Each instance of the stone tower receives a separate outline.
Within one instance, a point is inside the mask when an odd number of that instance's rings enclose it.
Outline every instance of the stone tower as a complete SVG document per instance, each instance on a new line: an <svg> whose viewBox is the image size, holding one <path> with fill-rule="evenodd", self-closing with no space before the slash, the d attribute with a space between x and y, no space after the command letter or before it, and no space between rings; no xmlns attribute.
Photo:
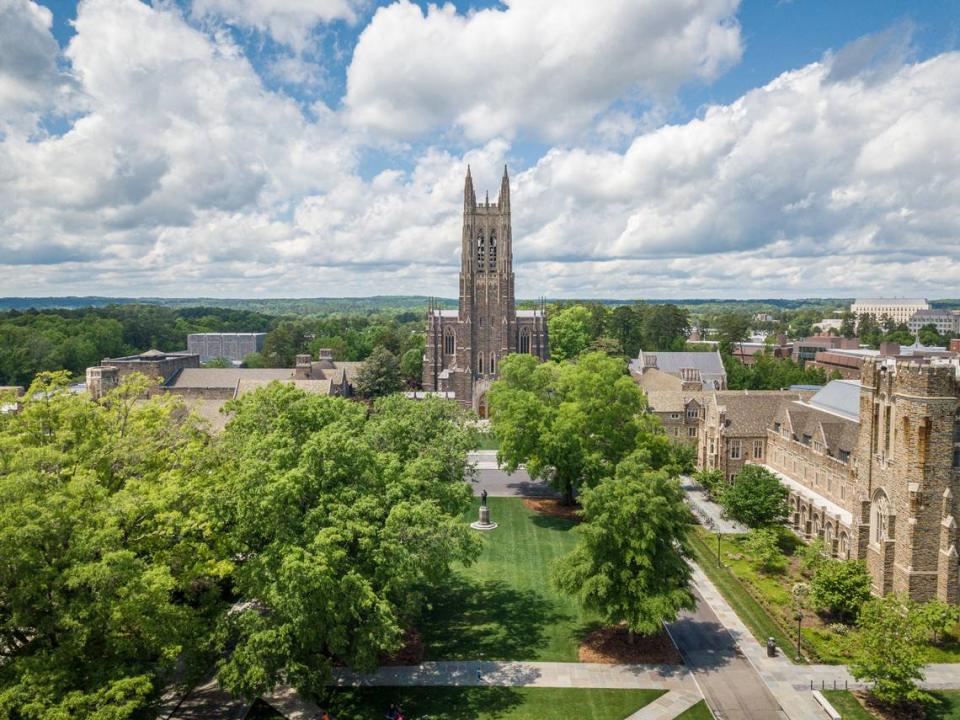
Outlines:
<svg viewBox="0 0 960 720"><path fill-rule="evenodd" d="M866 560L875 593L904 592L918 600L938 598L956 604L960 598L958 574L956 504L960 474L958 388L953 367L934 363L882 361L865 363L861 376L860 425L855 472L857 501L854 515L856 556Z"/></svg>
<svg viewBox="0 0 960 720"><path fill-rule="evenodd" d="M485 392L497 376L499 363L508 354L517 351L531 353L544 360L547 356L546 320L544 310L517 311L515 301L509 176L505 165L497 203L491 203L488 196L478 204L469 167L465 178L458 311L451 311L429 308L427 320L427 345L424 360L423 386L425 390L454 392L458 401L486 416Z"/></svg>

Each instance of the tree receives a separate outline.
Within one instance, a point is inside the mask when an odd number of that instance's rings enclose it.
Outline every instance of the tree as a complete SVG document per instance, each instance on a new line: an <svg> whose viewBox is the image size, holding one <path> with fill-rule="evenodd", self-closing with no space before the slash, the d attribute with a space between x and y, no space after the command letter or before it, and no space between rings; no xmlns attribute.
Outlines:
<svg viewBox="0 0 960 720"><path fill-rule="evenodd" d="M764 572L782 572L786 566L786 560L779 546L779 535L775 529L764 527L751 530L745 542L745 547L753 556L756 567Z"/></svg>
<svg viewBox="0 0 960 720"><path fill-rule="evenodd" d="M204 368L229 368L233 367L232 362L228 358L220 356L211 359L202 364Z"/></svg>
<svg viewBox="0 0 960 720"><path fill-rule="evenodd" d="M825 544L823 540L818 538L813 540L804 546L800 552L800 565L802 570L807 576L811 576L827 558L825 548Z"/></svg>
<svg viewBox="0 0 960 720"><path fill-rule="evenodd" d="M638 353L641 345L643 333L643 317L637 310L635 306L624 305L614 308L609 314L606 324L606 331L618 344L619 353L627 357L635 357Z"/></svg>
<svg viewBox="0 0 960 720"><path fill-rule="evenodd" d="M643 394L627 373L625 363L602 353L586 353L575 363L539 363L530 355L512 354L503 359L500 368L500 379L493 384L488 394L493 428L500 442L498 457L510 472L524 462L532 477L545 479L563 493L565 502L572 503L575 491L582 487L589 487L612 475L618 463L635 449L642 421L640 414L644 406Z"/></svg>
<svg viewBox="0 0 960 720"><path fill-rule="evenodd" d="M407 387L414 388L419 388L422 381L422 374L423 348L413 348L405 352L400 359L400 372L403 380Z"/></svg>
<svg viewBox="0 0 960 720"><path fill-rule="evenodd" d="M716 499L720 497L726 484L723 471L718 469L704 469L694 473L694 478L700 485L704 487L711 498Z"/></svg>
<svg viewBox="0 0 960 720"><path fill-rule="evenodd" d="M914 602L904 595L890 594L884 597L869 600L861 608L858 621L860 631L854 659L848 668L856 679L874 683L869 693L880 702L894 704L910 701L925 701L930 696L918 688L915 681L923 679L923 659L921 648L926 636L924 624L918 620Z"/></svg>
<svg viewBox="0 0 960 720"><path fill-rule="evenodd" d="M734 482L726 487L721 498L721 503L730 517L751 527L762 527L782 522L788 515L788 491L770 471L760 465L748 464L741 469L734 478Z"/></svg>
<svg viewBox="0 0 960 720"><path fill-rule="evenodd" d="M827 612L843 622L848 622L856 619L864 602L870 598L871 579L864 563L860 561L844 561L833 559L824 559L816 568L810 583L810 595L812 604L816 609Z"/></svg>
<svg viewBox="0 0 960 720"><path fill-rule="evenodd" d="M221 597L218 584L226 569L209 543L203 507L213 489L211 481L215 465L208 451L210 440L177 397L166 395L141 400L151 383L141 375L132 375L98 402L67 391L68 375L40 373L26 395L21 413L0 417L0 654L0 718L129 718L148 705L180 659L188 681L209 665L202 651Z"/></svg>
<svg viewBox="0 0 960 720"><path fill-rule="evenodd" d="M663 622L673 621L681 609L692 609L696 603L689 587L691 570L685 559L689 554L686 541L690 515L679 482L662 471L651 471L641 457L630 456L619 464L614 478L607 478L593 488L585 489L581 496L584 522L576 530L578 541L573 551L558 561L554 574L555 583L560 590L576 597L584 607L599 613L607 623L625 623L631 633L651 634L660 631Z"/></svg>
<svg viewBox="0 0 960 720"><path fill-rule="evenodd" d="M365 398L378 397L400 391L403 387L400 365L395 355L384 347L378 345L359 369L354 381L354 385L358 395Z"/></svg>
<svg viewBox="0 0 960 720"><path fill-rule="evenodd" d="M644 308L644 322L643 341L645 349L678 351L683 350L690 330L689 312L672 304L655 304L657 305L639 306Z"/></svg>
<svg viewBox="0 0 960 720"><path fill-rule="evenodd" d="M461 519L471 500L470 488L463 482L467 450L476 440L457 404L436 399L413 403L396 396L376 400L369 415L366 406L340 398L309 394L289 385L275 383L230 402L234 417L221 436L217 529L225 557L234 558L233 590L238 602L218 627L218 647L226 652L217 669L220 682L231 691L250 697L272 690L279 681L289 682L304 693L322 693L335 661L362 670L374 669L379 653L398 649L403 631L415 623L428 592L448 579L452 562L471 562L479 549L479 540Z"/></svg>
<svg viewBox="0 0 960 720"><path fill-rule="evenodd" d="M917 606L916 610L920 621L927 628L931 642L938 643L960 620L960 608L940 600L930 600Z"/></svg>
<svg viewBox="0 0 960 720"><path fill-rule="evenodd" d="M246 354L242 362L242 367L249 368L263 368L267 366L265 359L261 353L257 352Z"/></svg>
<svg viewBox="0 0 960 720"><path fill-rule="evenodd" d="M721 353L730 354L734 346L740 344L749 337L751 318L747 315L739 313L724 313L717 318L716 325L717 334L720 344Z"/></svg>
<svg viewBox="0 0 960 720"><path fill-rule="evenodd" d="M590 311L584 306L577 305L566 308L548 319L548 327L550 342L551 358L558 362L576 357L586 349L591 339L588 329L591 319Z"/></svg>

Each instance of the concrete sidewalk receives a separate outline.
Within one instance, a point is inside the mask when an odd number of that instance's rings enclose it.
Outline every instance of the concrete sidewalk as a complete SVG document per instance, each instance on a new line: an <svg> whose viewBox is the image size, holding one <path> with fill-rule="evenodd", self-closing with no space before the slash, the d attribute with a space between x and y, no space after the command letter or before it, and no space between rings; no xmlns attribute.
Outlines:
<svg viewBox="0 0 960 720"><path fill-rule="evenodd" d="M426 662L416 666L394 666L382 667L370 674L360 674L345 668L335 669L331 684L342 686L489 686L573 688L644 689L679 690L697 694L696 684L689 670L683 666L665 665L619 665L567 662L456 661L450 662Z"/></svg>

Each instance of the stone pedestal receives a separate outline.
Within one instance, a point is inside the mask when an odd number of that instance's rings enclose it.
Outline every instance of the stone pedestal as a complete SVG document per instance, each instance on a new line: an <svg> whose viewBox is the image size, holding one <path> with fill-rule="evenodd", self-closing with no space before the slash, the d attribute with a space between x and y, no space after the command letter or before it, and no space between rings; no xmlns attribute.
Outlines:
<svg viewBox="0 0 960 720"><path fill-rule="evenodd" d="M479 509L479 520L471 524L471 528L478 530L491 530L497 527L497 523L491 522L490 519L490 510L488 506L481 506Z"/></svg>

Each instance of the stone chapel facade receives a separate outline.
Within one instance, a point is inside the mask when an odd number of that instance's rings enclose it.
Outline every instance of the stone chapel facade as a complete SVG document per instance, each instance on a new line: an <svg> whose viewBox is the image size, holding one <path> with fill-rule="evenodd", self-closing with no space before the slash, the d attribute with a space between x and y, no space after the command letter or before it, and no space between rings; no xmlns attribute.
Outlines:
<svg viewBox="0 0 960 720"><path fill-rule="evenodd" d="M456 400L482 417L487 415L486 391L498 376L499 362L510 353L529 353L544 361L549 355L545 309L517 310L515 301L509 178L505 167L497 202L491 205L489 197L478 205L469 168L465 180L458 310L444 310L432 307L427 311L427 335L423 369L423 387L426 392L453 392Z"/></svg>

